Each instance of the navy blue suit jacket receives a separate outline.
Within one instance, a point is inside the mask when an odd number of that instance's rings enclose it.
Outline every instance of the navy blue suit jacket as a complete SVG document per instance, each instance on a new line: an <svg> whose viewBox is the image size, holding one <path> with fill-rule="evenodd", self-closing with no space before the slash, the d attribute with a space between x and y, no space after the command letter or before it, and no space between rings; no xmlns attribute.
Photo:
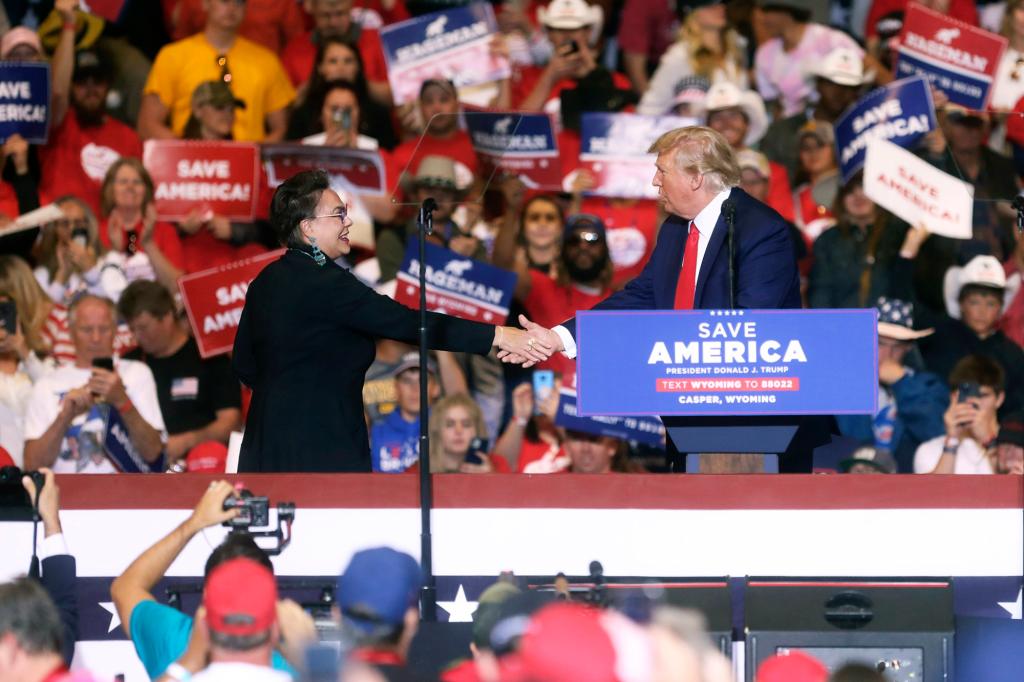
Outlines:
<svg viewBox="0 0 1024 682"><path fill-rule="evenodd" d="M728 199L735 204L734 237L735 307L749 309L780 309L801 307L798 270L788 226L778 213L738 188L733 188ZM662 224L654 251L643 271L623 288L596 306L595 310L632 310L673 309L675 293L685 251L689 221L672 215ZM727 228L724 212L711 235L697 278L694 309L730 309L729 298ZM575 338L575 318L563 324Z"/></svg>

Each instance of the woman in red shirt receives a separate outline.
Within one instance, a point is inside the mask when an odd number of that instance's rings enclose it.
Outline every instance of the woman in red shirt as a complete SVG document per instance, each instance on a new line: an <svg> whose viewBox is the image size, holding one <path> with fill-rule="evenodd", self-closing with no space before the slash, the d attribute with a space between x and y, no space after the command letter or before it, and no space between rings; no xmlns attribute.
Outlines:
<svg viewBox="0 0 1024 682"><path fill-rule="evenodd" d="M183 274L184 260L181 242L174 226L165 222L158 222L154 199L154 183L139 159L123 157L110 166L101 188L101 206L103 221L100 227L100 239L104 246L125 256L124 269L129 282L139 279L157 280L173 293L177 291L176 280Z"/></svg>

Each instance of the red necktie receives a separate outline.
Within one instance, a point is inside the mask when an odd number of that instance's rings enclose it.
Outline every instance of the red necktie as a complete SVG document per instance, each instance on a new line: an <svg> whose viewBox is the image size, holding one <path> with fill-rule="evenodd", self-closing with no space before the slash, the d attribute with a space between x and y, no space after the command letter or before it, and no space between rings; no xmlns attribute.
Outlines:
<svg viewBox="0 0 1024 682"><path fill-rule="evenodd" d="M675 292L674 308L678 310L688 310L693 308L695 294L697 259L699 232L695 223L690 221L688 237L686 242L682 266Z"/></svg>

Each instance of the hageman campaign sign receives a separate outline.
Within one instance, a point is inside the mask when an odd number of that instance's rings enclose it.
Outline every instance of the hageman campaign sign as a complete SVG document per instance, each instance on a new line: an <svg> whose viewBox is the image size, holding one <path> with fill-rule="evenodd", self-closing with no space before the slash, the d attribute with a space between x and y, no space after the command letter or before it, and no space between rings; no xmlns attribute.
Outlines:
<svg viewBox="0 0 1024 682"><path fill-rule="evenodd" d="M301 171L308 170L323 170L333 177L342 177L357 193L380 196L385 193L386 175L382 159L379 151L373 151L333 147L306 145L294 143L262 144L261 152L269 187L274 188Z"/></svg>
<svg viewBox="0 0 1024 682"><path fill-rule="evenodd" d="M285 250L280 249L223 266L194 273L179 278L178 283L184 306L202 357L206 358L227 352L232 349L249 284L267 265L281 257Z"/></svg>
<svg viewBox="0 0 1024 682"><path fill-rule="evenodd" d="M50 68L48 63L12 62L0 62L0 141L4 141L12 135L19 134L29 142L35 144L43 144L47 142L50 108Z"/></svg>
<svg viewBox="0 0 1024 682"><path fill-rule="evenodd" d="M578 351L577 368L578 411L582 415L647 415L728 416L830 414L875 414L878 390L876 312L872 309L852 310L609 311L582 311L577 314Z"/></svg>
<svg viewBox="0 0 1024 682"><path fill-rule="evenodd" d="M590 194L614 197L655 199L658 191L651 184L654 174L656 156L647 152L652 143L662 134L676 128L695 124L694 119L672 116L647 116L635 114L583 113L581 121L581 144L580 161L596 178L596 186L589 190Z"/></svg>
<svg viewBox="0 0 1024 682"><path fill-rule="evenodd" d="M468 6L429 14L383 27L380 32L392 92L396 105L417 100L422 81L433 78L450 79L459 87L491 82L507 78L510 74L510 67L507 59L492 52L490 43L497 32L497 25L492 6L488 3L476 3Z"/></svg>
<svg viewBox="0 0 1024 682"><path fill-rule="evenodd" d="M506 321L516 280L516 274L485 263L461 256L443 247L426 243L426 256L427 308L432 311L440 312L475 321L498 325ZM413 308L419 305L419 273L418 242L413 238L408 244L402 266L397 275L396 301Z"/></svg>
<svg viewBox="0 0 1024 682"><path fill-rule="evenodd" d="M556 140L549 115L545 113L483 112L473 112L464 116L474 149L486 169L491 170L498 168L518 176L527 187L533 189L562 189L562 172Z"/></svg>
<svg viewBox="0 0 1024 682"><path fill-rule="evenodd" d="M895 76L923 75L946 94L952 102L973 110L981 110L986 107L995 73L1007 44L1006 38L970 25L915 3L910 3L905 14L895 68Z"/></svg>
<svg viewBox="0 0 1024 682"><path fill-rule="evenodd" d="M848 108L835 123L837 157L844 182L848 180L863 166L868 142L876 138L881 138L905 148L911 147L936 126L934 107L928 85L922 77L914 76L885 85L870 92Z"/></svg>
<svg viewBox="0 0 1024 682"><path fill-rule="evenodd" d="M155 188L155 203L160 220L179 221L185 219L196 208L206 208L230 220L251 221L255 213L258 190L259 166L259 150L256 144L229 142L199 142L176 140L149 140L144 144L143 163L152 177Z"/></svg>
<svg viewBox="0 0 1024 682"><path fill-rule="evenodd" d="M665 440L665 428L659 418L648 416L582 416L577 413L577 393L570 388L564 387L560 389L559 403L555 417L555 424L566 429L637 442L654 447L663 448Z"/></svg>

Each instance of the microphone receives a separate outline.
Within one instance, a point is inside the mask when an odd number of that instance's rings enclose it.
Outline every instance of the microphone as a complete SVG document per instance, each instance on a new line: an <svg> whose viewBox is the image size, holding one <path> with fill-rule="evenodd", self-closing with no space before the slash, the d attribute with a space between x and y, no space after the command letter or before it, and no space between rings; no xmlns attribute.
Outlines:
<svg viewBox="0 0 1024 682"><path fill-rule="evenodd" d="M734 234L735 212L735 203L730 192L730 197L725 200L722 205L722 212L725 217L727 229L727 240L728 274L729 295L730 309L735 309L736 305L734 286L735 279L734 268Z"/></svg>
<svg viewBox="0 0 1024 682"><path fill-rule="evenodd" d="M427 197L422 203L419 214L418 221L422 227L426 235L432 234L433 226L433 212L438 208L436 200L432 197Z"/></svg>
<svg viewBox="0 0 1024 682"><path fill-rule="evenodd" d="M595 560L590 562L589 567L590 579L593 585L587 596L586 601L596 606L603 608L607 605L607 597L602 565L599 561Z"/></svg>

